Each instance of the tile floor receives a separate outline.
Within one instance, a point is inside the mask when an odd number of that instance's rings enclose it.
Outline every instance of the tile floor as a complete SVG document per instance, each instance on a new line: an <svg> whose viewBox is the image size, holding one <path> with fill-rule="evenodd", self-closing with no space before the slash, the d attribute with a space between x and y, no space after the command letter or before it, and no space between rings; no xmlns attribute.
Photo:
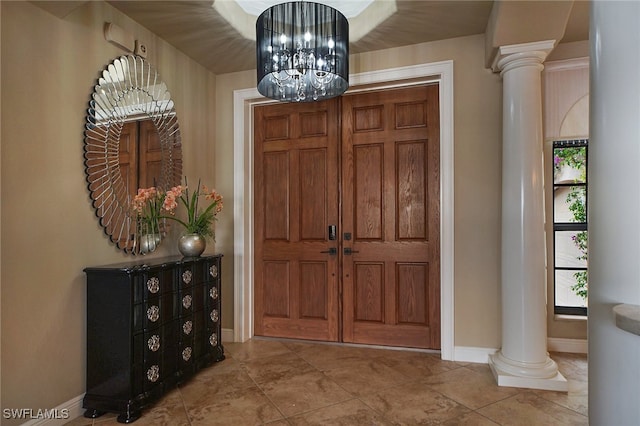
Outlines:
<svg viewBox="0 0 640 426"><path fill-rule="evenodd" d="M566 393L498 387L487 364L480 364L440 361L439 354L291 341L254 339L245 343L225 343L226 360L202 370L188 382L171 391L159 401L144 410L142 417L135 422L135 426L152 425L299 425L473 425L477 426L502 425L587 425L587 355L553 353L552 358L558 363L560 370L569 381L570 391ZM107 414L95 420L79 417L66 424L71 426L94 425L105 426L118 424L113 414Z"/></svg>

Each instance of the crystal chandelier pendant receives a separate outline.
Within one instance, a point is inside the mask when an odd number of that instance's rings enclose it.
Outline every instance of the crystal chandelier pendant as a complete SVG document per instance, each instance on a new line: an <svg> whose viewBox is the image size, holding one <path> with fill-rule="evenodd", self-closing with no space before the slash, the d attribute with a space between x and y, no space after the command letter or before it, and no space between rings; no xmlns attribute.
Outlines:
<svg viewBox="0 0 640 426"><path fill-rule="evenodd" d="M263 12L256 21L257 88L262 95L276 100L300 102L317 101L338 96L348 89L348 21L340 12L331 7L317 3L299 1L275 5Z"/></svg>

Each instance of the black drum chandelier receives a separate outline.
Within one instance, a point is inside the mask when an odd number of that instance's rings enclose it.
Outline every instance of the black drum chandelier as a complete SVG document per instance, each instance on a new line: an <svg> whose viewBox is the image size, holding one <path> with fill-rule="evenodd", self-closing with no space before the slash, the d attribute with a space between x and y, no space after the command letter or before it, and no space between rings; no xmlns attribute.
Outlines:
<svg viewBox="0 0 640 426"><path fill-rule="evenodd" d="M335 9L324 4L302 1L275 4L258 17L256 24L257 86L261 95L274 99L289 102L302 102L323 100L338 96L347 91L349 66L348 60L349 24L344 15Z"/></svg>

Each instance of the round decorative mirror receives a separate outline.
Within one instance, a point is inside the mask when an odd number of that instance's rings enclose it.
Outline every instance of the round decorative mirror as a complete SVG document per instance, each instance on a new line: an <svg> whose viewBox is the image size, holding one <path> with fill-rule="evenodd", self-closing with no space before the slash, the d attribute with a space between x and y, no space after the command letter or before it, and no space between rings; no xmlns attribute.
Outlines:
<svg viewBox="0 0 640 426"><path fill-rule="evenodd" d="M182 173L181 135L175 108L169 92L155 69L142 57L130 55L117 58L102 72L89 103L85 133L84 160L88 187L95 211L105 232L120 249L132 254L145 254L154 250L166 233L165 224L156 222L153 230L149 229L144 219L134 207L133 202L138 190L153 187L165 190L180 184Z"/></svg>

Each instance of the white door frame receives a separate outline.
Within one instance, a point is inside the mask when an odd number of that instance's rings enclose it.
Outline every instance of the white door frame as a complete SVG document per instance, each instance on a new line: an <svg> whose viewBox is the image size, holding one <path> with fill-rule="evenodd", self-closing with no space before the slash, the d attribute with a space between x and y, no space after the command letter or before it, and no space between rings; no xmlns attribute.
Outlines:
<svg viewBox="0 0 640 426"><path fill-rule="evenodd" d="M440 217L441 319L441 359L454 360L454 146L453 99L453 61L439 62L349 75L350 87L349 92L403 87L428 82L439 82L440 120ZM276 102L261 96L255 88L234 91L234 251L234 341L243 342L254 336L253 299L254 250L253 201L253 105Z"/></svg>

